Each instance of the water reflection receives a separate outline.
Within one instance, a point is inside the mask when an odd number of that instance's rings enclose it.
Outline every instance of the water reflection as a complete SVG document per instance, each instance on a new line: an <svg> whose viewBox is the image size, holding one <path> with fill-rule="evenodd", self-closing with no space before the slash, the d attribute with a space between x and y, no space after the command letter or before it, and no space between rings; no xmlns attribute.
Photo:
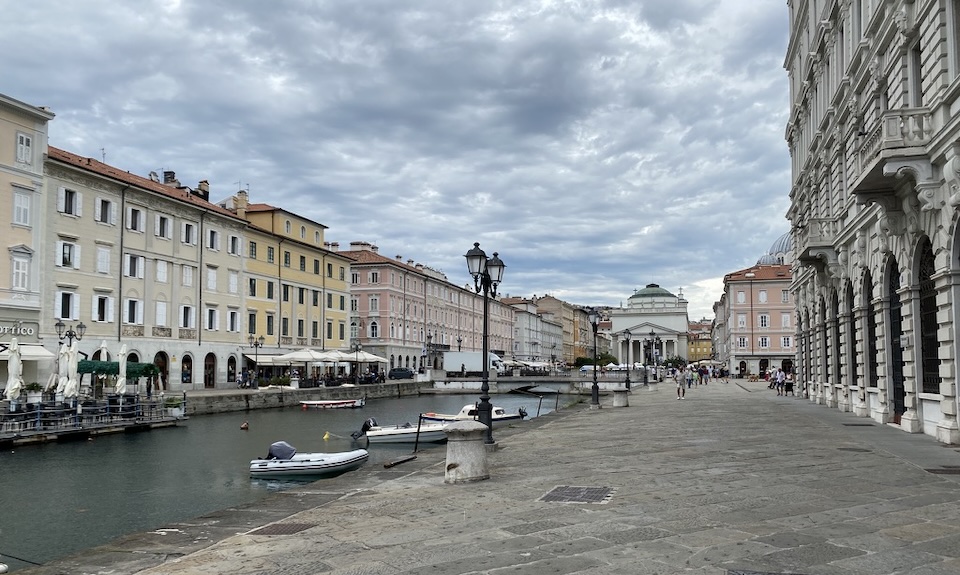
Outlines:
<svg viewBox="0 0 960 575"><path fill-rule="evenodd" d="M0 453L0 472L4 487L0 491L0 560L13 570L30 565L13 557L40 564L106 542L121 535L148 530L229 507L244 504L303 483L249 478L248 461L266 455L271 442L285 440L302 452L328 452L354 449L359 445L349 434L359 429L366 417L375 417L381 424L416 423L420 412L457 412L464 404L476 402L476 395L428 395L398 399L371 399L363 409L301 410L298 406L195 417L179 428L102 437L86 442L21 447L12 452ZM554 410L554 400L512 395L495 396L491 401L511 411L523 406L531 417ZM370 446L369 465L380 465L412 452L412 445L379 445ZM420 449L444 449L435 445L424 445Z"/></svg>

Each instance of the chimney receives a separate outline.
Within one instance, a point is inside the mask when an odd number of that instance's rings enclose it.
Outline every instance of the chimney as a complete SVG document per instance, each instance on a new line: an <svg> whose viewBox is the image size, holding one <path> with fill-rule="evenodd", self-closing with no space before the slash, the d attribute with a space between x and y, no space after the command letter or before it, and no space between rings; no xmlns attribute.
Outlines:
<svg viewBox="0 0 960 575"><path fill-rule="evenodd" d="M370 248L372 252L377 253L378 253L379 249L378 246L374 245L371 245Z"/></svg>
<svg viewBox="0 0 960 575"><path fill-rule="evenodd" d="M175 176L175 172L171 170L164 170L163 173L163 184L168 185L172 185L175 187L179 187L179 182Z"/></svg>
<svg viewBox="0 0 960 575"><path fill-rule="evenodd" d="M246 220L246 211L249 204L249 195L247 191L243 190L239 190L236 195L236 197L234 205L238 216Z"/></svg>
<svg viewBox="0 0 960 575"><path fill-rule="evenodd" d="M402 255L399 254L395 256L395 259L400 262L402 262Z"/></svg>
<svg viewBox="0 0 960 575"><path fill-rule="evenodd" d="M197 188L194 192L195 195L209 202L209 182L206 180L201 180L198 184Z"/></svg>
<svg viewBox="0 0 960 575"><path fill-rule="evenodd" d="M331 242L330 245L330 249L333 251L339 251L339 243L337 242Z"/></svg>
<svg viewBox="0 0 960 575"><path fill-rule="evenodd" d="M412 259L408 259L407 261L407 265L413 266L414 262L414 260Z"/></svg>

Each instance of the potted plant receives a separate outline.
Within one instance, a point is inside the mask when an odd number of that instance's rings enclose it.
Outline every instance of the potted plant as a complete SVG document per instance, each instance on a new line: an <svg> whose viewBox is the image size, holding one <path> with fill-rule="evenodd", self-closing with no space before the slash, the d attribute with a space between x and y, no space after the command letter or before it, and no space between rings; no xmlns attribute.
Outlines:
<svg viewBox="0 0 960 575"><path fill-rule="evenodd" d="M43 388L38 382L32 382L24 385L23 389L26 394L26 403L31 404L37 404L42 402L42 396Z"/></svg>
<svg viewBox="0 0 960 575"><path fill-rule="evenodd" d="M163 406L169 416L179 418L184 416L183 399L179 397L168 397L164 399Z"/></svg>

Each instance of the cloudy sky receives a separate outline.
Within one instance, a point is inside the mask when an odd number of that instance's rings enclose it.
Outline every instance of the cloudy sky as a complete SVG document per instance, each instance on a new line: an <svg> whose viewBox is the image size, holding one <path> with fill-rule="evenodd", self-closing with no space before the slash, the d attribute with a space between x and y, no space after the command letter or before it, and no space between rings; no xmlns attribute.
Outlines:
<svg viewBox="0 0 960 575"><path fill-rule="evenodd" d="M141 175L172 169L186 186L210 180L212 201L249 187L252 201L273 204L327 225L326 241L375 243L386 257L400 255L443 271L454 284L468 282L463 254L476 242L508 264L501 292L514 296L551 295L581 305L620 305L637 289L653 282L690 300L690 318L713 317L712 305L721 295L723 274L752 265L788 227L789 157L783 137L788 110L787 81L782 65L788 34L787 6L771 0L326 0L141 0L136 2L33 0L5 3L0 26L0 92L57 113L50 129L50 144Z"/></svg>

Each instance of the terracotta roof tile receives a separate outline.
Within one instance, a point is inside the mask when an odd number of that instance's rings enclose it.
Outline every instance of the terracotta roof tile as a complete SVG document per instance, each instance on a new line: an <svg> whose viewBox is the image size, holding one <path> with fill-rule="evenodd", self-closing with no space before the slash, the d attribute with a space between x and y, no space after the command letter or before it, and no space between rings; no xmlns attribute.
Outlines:
<svg viewBox="0 0 960 575"><path fill-rule="evenodd" d="M124 171L91 158L83 157L52 146L48 146L48 158L65 163L87 171L111 178L142 189L154 192L185 203L191 204L199 208L208 210L239 221L245 221L232 212L198 196L186 189L176 188Z"/></svg>
<svg viewBox="0 0 960 575"><path fill-rule="evenodd" d="M790 265L760 265L727 274L724 278L724 282L749 281L770 281L774 280L787 281L792 281L792 273ZM752 272L755 276L747 278L746 274Z"/></svg>

